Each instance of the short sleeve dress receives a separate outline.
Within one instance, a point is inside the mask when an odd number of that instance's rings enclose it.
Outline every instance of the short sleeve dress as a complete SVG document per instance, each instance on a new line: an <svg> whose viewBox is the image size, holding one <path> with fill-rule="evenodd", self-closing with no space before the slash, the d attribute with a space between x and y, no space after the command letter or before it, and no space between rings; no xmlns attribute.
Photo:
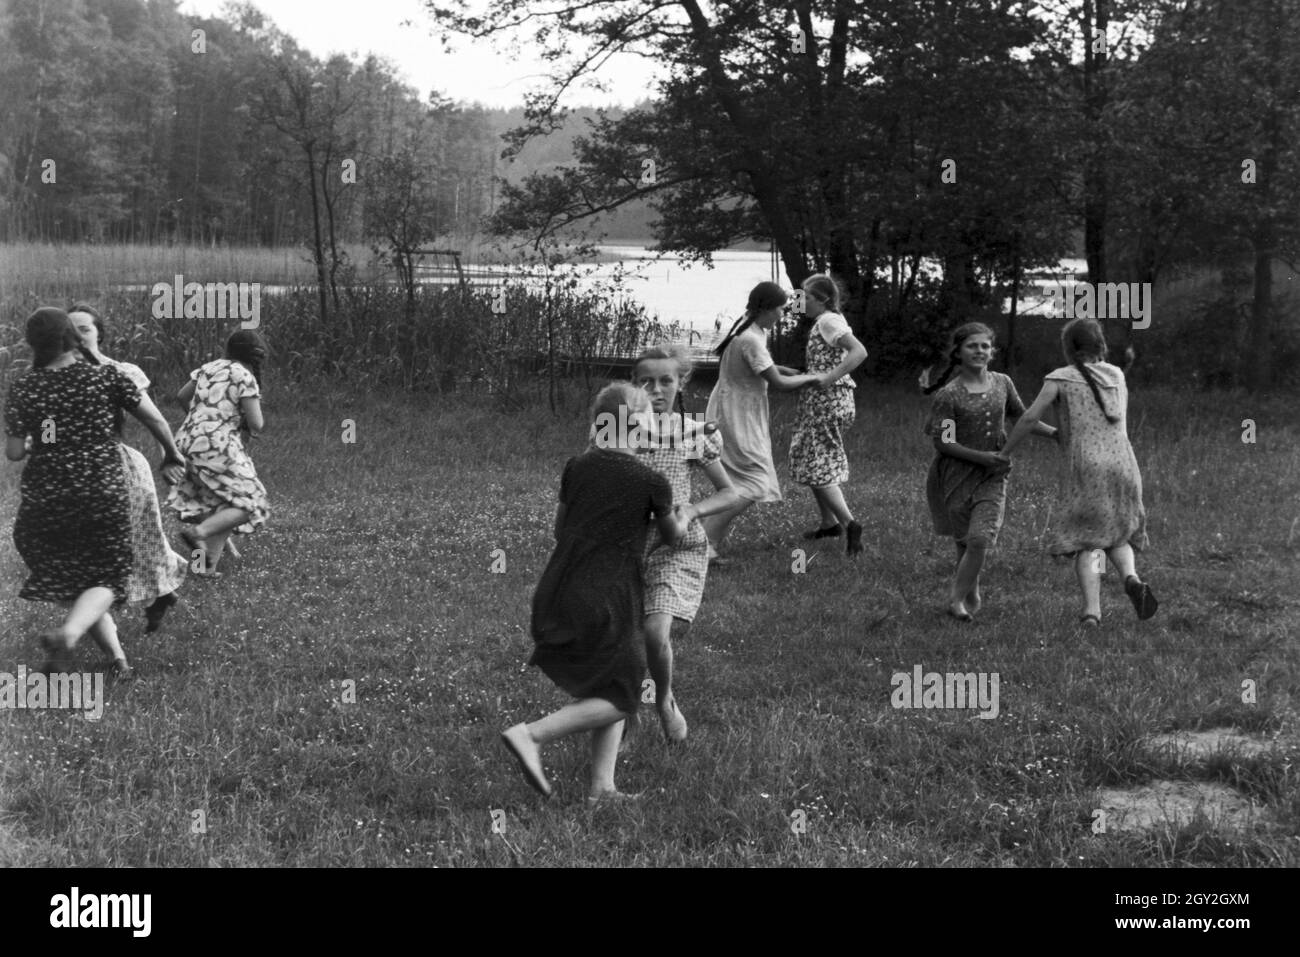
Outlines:
<svg viewBox="0 0 1300 957"><path fill-rule="evenodd" d="M686 622L692 622L701 604L708 570L708 541L702 523L696 518L690 525L681 543L675 547L665 544L656 528L650 529L645 560L645 614L665 613ZM701 427L687 418L683 424L679 413L673 413L675 425L668 440L658 442L639 455L639 460L666 478L671 485L674 505L688 505L692 499L692 474L720 459L723 442L720 434L704 435ZM680 436L686 441L675 441Z"/></svg>
<svg viewBox="0 0 1300 957"><path fill-rule="evenodd" d="M163 595L176 591L184 581L187 567L185 559L170 547L163 526L152 468L143 454L123 441L119 434L119 447L130 504L130 518L133 564L127 587L127 601L133 603L148 603ZM109 359L108 364L117 368L129 378L142 395L149 387L150 381L142 369L135 364Z"/></svg>
<svg viewBox="0 0 1300 957"><path fill-rule="evenodd" d="M759 327L752 325L733 338L720 359L718 382L711 394L706 411L707 418L717 422L724 438L721 459L737 492L750 501L763 503L783 500L771 447L767 382L760 374L775 364L767 348L765 332Z"/></svg>
<svg viewBox="0 0 1300 957"><path fill-rule="evenodd" d="M845 375L829 389L809 388L801 389L797 396L795 428L791 440L789 459L791 477L796 483L816 488L845 484L849 478L849 465L842 434L855 420L855 384L851 376ZM805 354L807 373L822 375L834 369L843 359L845 350L835 343L852 331L842 315L827 311L819 316L809 333Z"/></svg>
<svg viewBox="0 0 1300 957"><path fill-rule="evenodd" d="M995 544L1004 516L1008 473L994 474L983 466L937 452L927 477L927 500L936 534L951 536L961 543L974 542L991 546ZM957 444L979 451L999 451L1006 442L1006 419L1023 416L1025 407L1009 375L989 372L990 387L982 393L970 393L958 376L935 393L925 431L931 437L948 437Z"/></svg>
<svg viewBox="0 0 1300 957"><path fill-rule="evenodd" d="M92 586L109 588L117 602L125 601L132 562L128 493L119 449L117 421L122 411L136 408L141 395L127 376L112 367L79 362L59 368L32 369L12 386L5 407L6 432L12 437L31 437L33 447L20 479L21 498L13 532L14 542L30 573L18 595L25 600L73 601Z"/></svg>
<svg viewBox="0 0 1300 957"><path fill-rule="evenodd" d="M651 516L666 513L672 509L672 489L667 480L634 457L618 451L596 448L566 462L559 495L566 514L554 549L533 598L531 629L536 644L530 660L566 692L578 698L597 697L607 700L624 713L635 714L646 666L642 628L644 592L642 561Z"/></svg>
<svg viewBox="0 0 1300 957"><path fill-rule="evenodd" d="M196 388L189 411L176 436L177 446L187 460L186 476L171 491L167 504L186 522L199 522L216 510L226 507L242 508L249 513L250 519L233 530L246 535L264 523L269 513L266 489L258 478L253 462L244 449L239 433L242 416L240 399L261 395L258 384L251 371L240 362L219 358L190 373Z"/></svg>
<svg viewBox="0 0 1300 957"><path fill-rule="evenodd" d="M1054 524L1049 553L1063 557L1087 549L1112 548L1126 543L1140 551L1148 546L1141 474L1127 434L1126 421L1128 394L1124 374L1118 367L1102 362L1088 363L1106 408L1119 419L1111 424L1078 370L1072 366L1061 367L1045 377L1058 384L1057 412L1066 464L1062 485L1063 517Z"/></svg>

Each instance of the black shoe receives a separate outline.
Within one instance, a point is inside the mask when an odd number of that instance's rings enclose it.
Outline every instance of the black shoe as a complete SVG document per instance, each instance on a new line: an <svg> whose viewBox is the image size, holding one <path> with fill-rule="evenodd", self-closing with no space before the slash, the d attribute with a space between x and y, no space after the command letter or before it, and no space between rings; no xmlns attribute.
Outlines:
<svg viewBox="0 0 1300 957"><path fill-rule="evenodd" d="M50 631L41 636L41 644L46 654L46 660L38 670L43 675L71 673L73 660L72 651L58 636L56 632Z"/></svg>
<svg viewBox="0 0 1300 957"><path fill-rule="evenodd" d="M837 523L831 526L823 527L803 533L804 540L811 540L838 537L842 534L842 527Z"/></svg>
<svg viewBox="0 0 1300 957"><path fill-rule="evenodd" d="M847 530L847 540L846 544L847 554L852 555L861 553L863 549L861 538L863 530L861 524L854 520L849 523Z"/></svg>
<svg viewBox="0 0 1300 957"><path fill-rule="evenodd" d="M161 595L147 607L145 612L146 622L146 633L155 632L159 627L167 611L179 601L174 592Z"/></svg>

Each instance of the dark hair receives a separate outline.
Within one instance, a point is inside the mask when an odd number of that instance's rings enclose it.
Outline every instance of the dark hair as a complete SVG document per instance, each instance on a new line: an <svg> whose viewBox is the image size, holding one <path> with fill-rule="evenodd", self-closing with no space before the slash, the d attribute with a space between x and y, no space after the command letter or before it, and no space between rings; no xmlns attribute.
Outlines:
<svg viewBox="0 0 1300 957"><path fill-rule="evenodd" d="M66 352L81 349L81 341L66 312L53 307L41 307L31 314L26 322L25 335L26 341L33 351L33 368L43 368Z"/></svg>
<svg viewBox="0 0 1300 957"><path fill-rule="evenodd" d="M734 323L731 329L714 351L717 355L722 356L730 342L751 325L759 312L781 307L788 301L788 295L779 284L771 281L764 281L757 284L751 291L748 298L745 314Z"/></svg>
<svg viewBox="0 0 1300 957"><path fill-rule="evenodd" d="M1109 423L1117 423L1121 418L1108 410L1102 398L1094 376L1084 363L1085 357L1093 361L1102 361L1107 355L1107 346L1101 325L1095 319L1080 318L1069 321L1063 328L1061 335L1062 348L1066 359L1080 374L1089 387L1095 400Z"/></svg>
<svg viewBox="0 0 1300 957"><path fill-rule="evenodd" d="M258 333L252 330L242 329L233 333L227 340L225 357L230 360L240 362L251 371L257 384L261 386L261 364L268 352L266 343Z"/></svg>
<svg viewBox="0 0 1300 957"><path fill-rule="evenodd" d="M681 387L691 376L694 364L688 347L681 343L666 343L644 348L635 361L633 369L634 373L643 360L668 360L674 363L679 382L679 386L676 396L676 411L685 414L685 409Z"/></svg>
<svg viewBox="0 0 1300 957"><path fill-rule="evenodd" d="M91 316L95 327L98 333L101 350L105 341L107 333L106 326L102 316L99 311L89 304L83 301L78 301L73 304L68 311L69 315L79 312L87 314Z"/></svg>
<svg viewBox="0 0 1300 957"><path fill-rule="evenodd" d="M978 322L970 322L960 326L953 331L950 337L949 365L939 378L922 390L925 395L929 395L936 391L943 386L960 363L960 350L966 339L974 335L987 335L991 341L995 341L995 331L985 324Z"/></svg>

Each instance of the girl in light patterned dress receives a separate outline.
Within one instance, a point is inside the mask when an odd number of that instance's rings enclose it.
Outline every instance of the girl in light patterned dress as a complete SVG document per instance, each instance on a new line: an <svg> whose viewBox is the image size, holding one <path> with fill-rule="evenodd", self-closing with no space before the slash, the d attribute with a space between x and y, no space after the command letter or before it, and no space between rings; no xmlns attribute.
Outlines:
<svg viewBox="0 0 1300 957"><path fill-rule="evenodd" d="M1104 361L1108 350L1100 323L1092 319L1076 319L1066 324L1060 336L1067 365L1048 374L1039 396L1012 431L1002 453L1008 456L1028 431L1050 408L1056 408L1068 464L1064 485L1064 519L1057 525L1050 551L1054 556L1073 557L1084 606L1079 622L1090 628L1100 624L1100 576L1103 566L1103 551L1120 572L1124 589L1141 621L1154 616L1159 605L1150 587L1137 576L1134 550L1143 550L1148 544L1141 475L1126 430L1128 394L1123 370Z"/></svg>
<svg viewBox="0 0 1300 957"><path fill-rule="evenodd" d="M846 530L847 554L860 554L862 529L846 502L840 486L848 482L849 468L841 431L851 426L855 418L855 383L849 374L867 358L867 350L851 331L840 311L840 290L830 276L818 273L803 282L806 321L811 320L806 349L806 372L820 377L816 387L802 390L797 396L796 422L789 453L791 476L795 482L811 487L820 515L820 527L805 534L806 539L836 537Z"/></svg>
<svg viewBox="0 0 1300 957"><path fill-rule="evenodd" d="M200 577L214 576L230 533L249 534L264 523L269 513L266 491L240 439L241 424L255 438L265 426L260 404L260 368L267 351L262 338L252 330L238 330L228 339L225 359L214 360L191 373L190 381L178 392L178 399L190 409L177 434L177 442L189 461L184 479L172 490L167 503L185 522L194 523L193 529L180 532L195 557L202 559Z"/></svg>
<svg viewBox="0 0 1300 957"><path fill-rule="evenodd" d="M133 564L127 584L127 602L146 605L146 632L156 631L168 609L177 602L176 592L185 579L186 560L171 549L164 531L152 469L144 455L123 441L119 427L119 446L130 502L130 517ZM144 371L134 364L113 360L101 351L101 345L107 337L103 318L97 310L85 303L76 303L68 315L80 338L83 347L100 365L110 365L125 373L140 392L140 408L160 416L148 394L150 382Z"/></svg>
<svg viewBox="0 0 1300 957"><path fill-rule="evenodd" d="M678 707L673 690L673 652L670 637L674 620L689 628L701 602L708 569L708 540L699 518L723 512L742 502L720 461L722 439L715 429L686 417L680 392L693 370L688 348L680 344L663 344L641 352L634 369L634 381L648 393L658 428L649 448L644 449L640 460L670 480L675 506L680 506L688 531L678 546L668 546L656 532L648 540L645 563L646 593L644 627L648 667L656 687L656 705L663 731L671 743L685 740L688 726ZM700 469L714 486L714 493L693 505L691 472Z"/></svg>
<svg viewBox="0 0 1300 957"><path fill-rule="evenodd" d="M772 454L769 419L768 390L793 391L817 383L818 377L775 364L767 347L767 334L781 318L781 311L789 297L779 284L764 280L750 291L745 312L714 351L719 357L718 381L709 398L706 417L717 422L724 441L721 460L741 500L739 504L708 517L703 523L710 542L710 560L718 565L726 562L717 555L733 520L756 502L778 502L783 498Z"/></svg>

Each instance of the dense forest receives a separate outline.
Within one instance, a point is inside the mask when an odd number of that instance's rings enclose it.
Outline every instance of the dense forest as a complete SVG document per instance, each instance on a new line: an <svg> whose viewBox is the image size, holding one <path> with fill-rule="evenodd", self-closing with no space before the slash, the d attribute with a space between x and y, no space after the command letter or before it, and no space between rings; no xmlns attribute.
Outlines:
<svg viewBox="0 0 1300 957"><path fill-rule="evenodd" d="M564 2L532 15L526 0L492 0L487 9L426 1L432 32L458 33L484 44L507 32L551 56L553 85L513 111L421 97L379 56L315 58L250 5L231 4L220 18L185 17L172 0L0 0L0 241L309 246L322 290L341 281L348 243L370 243L412 287L413 251L455 236L571 237L593 224L612 238L646 239L700 260L740 241L775 246L791 283L828 269L846 286L849 319L887 349L933 338L956 317L992 314L1063 256L1082 255L1090 283L1166 283L1183 274L1213 275L1204 315L1218 323L1232 317L1234 376L1254 385L1271 384L1300 357L1294 273L1300 250L1300 9L1289 0L969 0L770 2ZM665 75L646 100L622 111L562 108L575 81L620 49L656 55Z"/></svg>

